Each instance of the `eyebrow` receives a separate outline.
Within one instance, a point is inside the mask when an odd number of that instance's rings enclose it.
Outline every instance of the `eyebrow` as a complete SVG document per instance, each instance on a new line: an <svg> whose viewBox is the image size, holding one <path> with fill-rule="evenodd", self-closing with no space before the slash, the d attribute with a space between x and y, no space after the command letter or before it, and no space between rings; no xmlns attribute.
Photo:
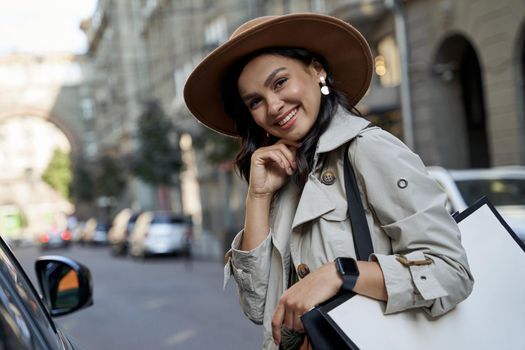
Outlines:
<svg viewBox="0 0 525 350"><path fill-rule="evenodd" d="M270 73L266 79L263 84L267 88L278 73L284 70L286 70L286 67L279 67L281 68L277 68ZM257 95L255 94L248 94L242 97L243 102L244 101L246 101L252 98L253 97Z"/></svg>
<svg viewBox="0 0 525 350"><path fill-rule="evenodd" d="M278 68L273 71L269 75L266 79L264 83L264 86L267 87L279 72L286 69L285 67L281 67L279 68Z"/></svg>

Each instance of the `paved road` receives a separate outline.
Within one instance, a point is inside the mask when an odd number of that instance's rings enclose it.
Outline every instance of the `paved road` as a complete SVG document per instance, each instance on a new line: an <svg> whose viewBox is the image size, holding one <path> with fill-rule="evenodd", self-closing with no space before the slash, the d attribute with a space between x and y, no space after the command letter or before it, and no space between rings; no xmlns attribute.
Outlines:
<svg viewBox="0 0 525 350"><path fill-rule="evenodd" d="M47 251L44 253L69 256L88 266L93 274L95 304L91 307L73 314L57 318L58 322L74 340L85 349L125 349L129 350L160 349L261 349L261 328L247 320L239 307L233 282L231 281L226 291L222 292L222 267L220 263L207 261L194 261L189 263L183 259L171 258L153 258L142 262L126 258L111 258L106 247L74 247L68 250ZM43 253L33 247L16 248L15 253L30 276L34 280L33 260Z"/></svg>

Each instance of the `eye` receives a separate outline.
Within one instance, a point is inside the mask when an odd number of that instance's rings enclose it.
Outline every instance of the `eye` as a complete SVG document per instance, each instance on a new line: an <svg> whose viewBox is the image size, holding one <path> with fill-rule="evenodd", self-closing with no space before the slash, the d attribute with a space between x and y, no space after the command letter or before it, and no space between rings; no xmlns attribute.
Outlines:
<svg viewBox="0 0 525 350"><path fill-rule="evenodd" d="M285 84L288 79L284 77L279 79L275 82L275 84L274 85L276 89L281 88Z"/></svg>
<svg viewBox="0 0 525 350"><path fill-rule="evenodd" d="M261 100L260 98L253 98L255 99L251 99L248 103L248 107L249 109L253 109L257 107L259 104Z"/></svg>

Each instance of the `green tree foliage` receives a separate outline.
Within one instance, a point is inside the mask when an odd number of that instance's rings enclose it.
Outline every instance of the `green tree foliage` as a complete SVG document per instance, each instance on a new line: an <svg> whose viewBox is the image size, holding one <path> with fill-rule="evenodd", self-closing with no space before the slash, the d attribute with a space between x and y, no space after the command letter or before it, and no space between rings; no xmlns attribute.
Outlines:
<svg viewBox="0 0 525 350"><path fill-rule="evenodd" d="M71 188L71 194L76 202L89 202L93 201L95 197L93 177L85 166L83 161L79 161L74 168L74 173L73 182Z"/></svg>
<svg viewBox="0 0 525 350"><path fill-rule="evenodd" d="M126 186L126 172L120 161L110 156L107 155L100 158L98 164L98 170L96 173L95 182L94 186L96 195L101 196L113 197L118 198Z"/></svg>
<svg viewBox="0 0 525 350"><path fill-rule="evenodd" d="M138 135L140 147L137 153L134 157L132 169L135 175L145 182L154 185L172 185L174 173L179 172L181 167L181 160L180 151L173 139L173 125L164 113L160 104L156 101L151 101L146 104L144 111L140 117L138 123Z"/></svg>
<svg viewBox="0 0 525 350"><path fill-rule="evenodd" d="M64 198L69 199L69 187L71 183L73 178L71 166L71 162L69 154L64 152L59 149L55 149L53 153L52 157L49 163L42 176L43 181L44 181L61 194Z"/></svg>
<svg viewBox="0 0 525 350"><path fill-rule="evenodd" d="M212 131L207 128L203 128L203 129L199 136L194 139L194 147L205 152L208 161L214 164L221 163L227 161L234 160L239 148L239 140L234 138L228 137Z"/></svg>

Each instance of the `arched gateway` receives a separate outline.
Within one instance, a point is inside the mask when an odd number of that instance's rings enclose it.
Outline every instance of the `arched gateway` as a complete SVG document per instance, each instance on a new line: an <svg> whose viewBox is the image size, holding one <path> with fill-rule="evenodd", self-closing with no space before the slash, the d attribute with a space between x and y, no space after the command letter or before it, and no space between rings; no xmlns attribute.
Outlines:
<svg viewBox="0 0 525 350"><path fill-rule="evenodd" d="M75 158L82 153L82 138L84 122L80 106L82 76L77 58L69 55L36 56L27 54L9 54L0 57L0 160L3 168L0 174L0 230L5 237L4 223L8 222L10 227L18 227L17 236L12 238L34 238L52 225L64 224L65 217L75 211L71 202L48 185L42 179L42 174L47 167L55 149L59 149Z"/></svg>
<svg viewBox="0 0 525 350"><path fill-rule="evenodd" d="M447 135L446 139L438 141L445 157L443 165L450 168L477 168L490 166L490 156L487 135L487 127L481 66L476 51L468 39L458 33L446 38L441 44L436 52L434 62L432 66L433 80L432 100L435 112L434 117L434 124L442 130L442 134Z"/></svg>

